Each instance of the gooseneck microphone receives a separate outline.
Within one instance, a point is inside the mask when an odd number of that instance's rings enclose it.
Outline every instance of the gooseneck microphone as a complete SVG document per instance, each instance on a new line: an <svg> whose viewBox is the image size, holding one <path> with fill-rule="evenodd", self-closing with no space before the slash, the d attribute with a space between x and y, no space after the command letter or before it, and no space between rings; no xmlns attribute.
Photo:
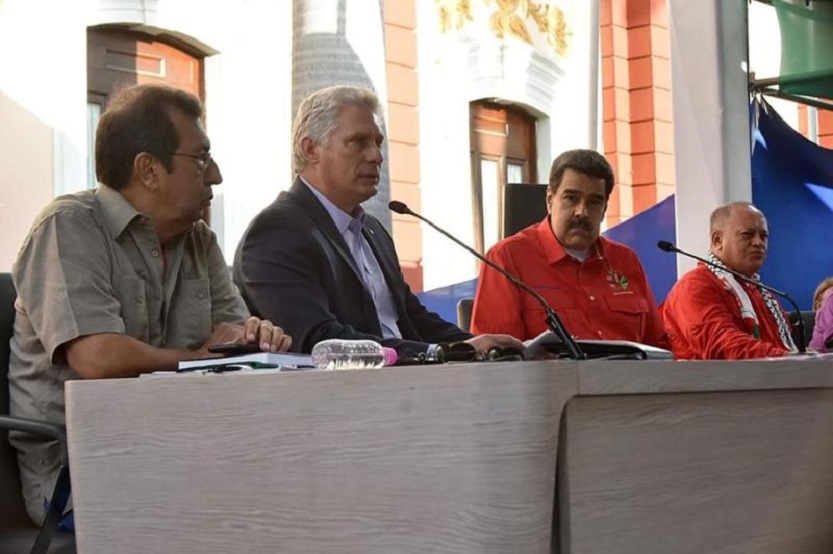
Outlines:
<svg viewBox="0 0 833 554"><path fill-rule="evenodd" d="M524 283L514 275L497 264L489 260L478 252L418 213L412 211L405 203L393 200L389 204L389 209L396 213L403 215L410 215L423 221L464 249L491 268L497 271L518 287L535 298L545 311L546 315L545 321L547 326L567 347L572 359L580 360L588 358L573 338L567 331L563 323L555 311L539 293Z"/></svg>
<svg viewBox="0 0 833 554"><path fill-rule="evenodd" d="M794 325L797 331L796 343L799 353L806 353L806 346L805 327L800 308L792 297L785 292L766 285L730 268L716 264L706 259L682 250L678 248L673 244L667 241L661 240L657 242L657 247L666 252L673 253L677 253L699 261L709 266L728 272L738 279L752 285L775 294L787 300L791 304L796 315Z"/></svg>

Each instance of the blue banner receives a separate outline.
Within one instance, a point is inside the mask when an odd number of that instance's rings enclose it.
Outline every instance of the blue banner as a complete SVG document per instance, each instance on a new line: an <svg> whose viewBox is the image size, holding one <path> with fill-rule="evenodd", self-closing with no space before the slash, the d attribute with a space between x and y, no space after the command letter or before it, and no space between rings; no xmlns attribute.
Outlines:
<svg viewBox="0 0 833 554"><path fill-rule="evenodd" d="M833 224L833 151L818 146L788 126L768 103L761 101L752 107L758 111L758 126L754 134L754 147L752 159L752 201L766 215L769 231L769 249L766 262L761 272L762 281L793 296L803 310L812 309L812 294L820 281L833 274L833 249L830 244Z"/></svg>

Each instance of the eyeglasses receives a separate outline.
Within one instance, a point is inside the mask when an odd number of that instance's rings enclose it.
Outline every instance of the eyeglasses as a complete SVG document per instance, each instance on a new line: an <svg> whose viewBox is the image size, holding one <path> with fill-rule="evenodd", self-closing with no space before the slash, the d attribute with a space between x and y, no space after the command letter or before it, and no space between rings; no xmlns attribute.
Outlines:
<svg viewBox="0 0 833 554"><path fill-rule="evenodd" d="M213 161L210 151L208 151L203 154L193 154L181 152L173 152L172 155L177 156L182 156L194 159L198 162L201 171L205 171L209 167Z"/></svg>

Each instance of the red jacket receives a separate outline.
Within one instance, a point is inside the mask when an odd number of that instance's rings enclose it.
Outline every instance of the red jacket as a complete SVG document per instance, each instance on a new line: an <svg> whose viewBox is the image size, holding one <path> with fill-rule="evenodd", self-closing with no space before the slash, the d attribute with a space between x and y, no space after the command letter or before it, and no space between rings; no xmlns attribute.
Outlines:
<svg viewBox="0 0 833 554"><path fill-rule="evenodd" d="M760 339L753 337L744 326L736 298L721 279L701 263L698 267L685 274L670 291L662 307L661 312L674 355L678 359L737 359L781 356L788 353L780 338L777 323L767 308L758 288L752 285L740 283L748 295L758 318Z"/></svg>

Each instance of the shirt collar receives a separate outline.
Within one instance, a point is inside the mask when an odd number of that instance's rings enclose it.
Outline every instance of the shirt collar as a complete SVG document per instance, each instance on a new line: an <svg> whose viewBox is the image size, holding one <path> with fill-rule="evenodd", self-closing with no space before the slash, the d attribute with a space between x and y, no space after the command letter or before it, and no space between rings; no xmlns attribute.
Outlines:
<svg viewBox="0 0 833 554"><path fill-rule="evenodd" d="M353 230L357 225L359 230L364 222L366 214L361 206L358 205L353 215L346 213L329 200L325 195L307 182L304 178L299 176L299 178L319 201L329 214L340 234L344 235L350 225L354 220L358 223L353 223Z"/></svg>
<svg viewBox="0 0 833 554"><path fill-rule="evenodd" d="M552 230L550 223L550 216L546 216L539 224L537 230L540 243L543 245L546 258L548 264L555 264L564 259L575 259L567 253L562 245L556 238ZM589 255L585 261L590 261L604 258L604 239L600 236L591 247Z"/></svg>
<svg viewBox="0 0 833 554"><path fill-rule="evenodd" d="M144 217L140 212L136 210L120 192L105 185L100 185L95 192L98 201L107 226L111 234L114 238L118 238L124 231L127 227L137 216Z"/></svg>

